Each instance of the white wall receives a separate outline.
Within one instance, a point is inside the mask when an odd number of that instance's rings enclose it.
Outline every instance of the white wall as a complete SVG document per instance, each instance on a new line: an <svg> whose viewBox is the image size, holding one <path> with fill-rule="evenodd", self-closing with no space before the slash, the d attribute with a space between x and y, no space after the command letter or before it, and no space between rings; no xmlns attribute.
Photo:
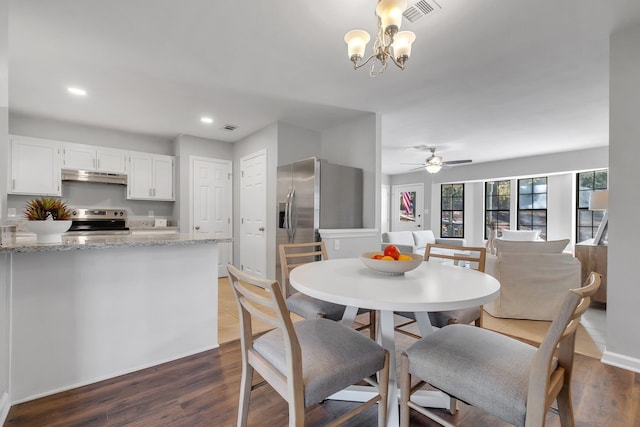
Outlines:
<svg viewBox="0 0 640 427"><path fill-rule="evenodd" d="M374 228L379 229L380 217L380 182L381 168L380 151L381 143L379 137L380 133L380 115L369 113L360 118L330 129L322 130L321 158L325 159L332 163L361 168L363 172L363 228Z"/></svg>
<svg viewBox="0 0 640 427"><path fill-rule="evenodd" d="M176 158L176 201L173 207L173 216L179 225L181 232L189 232L188 226L189 222L189 208L191 203L189 190L190 174L191 174L189 160L190 156L198 156L226 160L233 160L233 144L214 140L187 135L179 135L174 141L173 154Z"/></svg>
<svg viewBox="0 0 640 427"><path fill-rule="evenodd" d="M640 27L637 25L613 34L611 38L610 53L610 122L609 223L607 319L607 347L603 358L603 362L619 365L640 373L640 340L637 332L640 328L640 316L638 316L638 303L640 299L640 287L638 277L638 243L640 239L640 229L637 225L638 221L637 198L639 193L640 171L638 164L640 157L640 121L637 116L640 108Z"/></svg>
<svg viewBox="0 0 640 427"><path fill-rule="evenodd" d="M491 180L509 177L518 177L540 175L540 176L577 171L601 169L607 168L609 163L609 157L607 141L603 141L602 147L543 155L517 158L491 162L464 165L444 169L437 174L432 175L434 182L438 183L472 181L477 180Z"/></svg>
<svg viewBox="0 0 640 427"><path fill-rule="evenodd" d="M7 62L8 52L8 2L2 1L0 5L0 28L4 29L0 34L0 224L5 222L6 215L7 186L8 174L8 66ZM9 409L9 383L8 379L9 367L9 316L8 255L2 255L0 259L0 424L3 424Z"/></svg>
<svg viewBox="0 0 640 427"><path fill-rule="evenodd" d="M284 165L308 158L313 157L320 158L321 154L321 134L320 132L307 129L281 122L278 122L278 165Z"/></svg>
<svg viewBox="0 0 640 427"><path fill-rule="evenodd" d="M173 155L171 138L141 134L63 121L14 113L10 113L9 122L9 134L14 134L49 139L130 150L159 154Z"/></svg>

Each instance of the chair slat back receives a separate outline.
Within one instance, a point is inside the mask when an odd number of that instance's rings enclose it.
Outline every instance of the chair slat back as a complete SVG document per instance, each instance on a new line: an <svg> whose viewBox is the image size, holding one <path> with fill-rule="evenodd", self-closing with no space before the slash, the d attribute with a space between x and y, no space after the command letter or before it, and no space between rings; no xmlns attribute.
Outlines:
<svg viewBox="0 0 640 427"><path fill-rule="evenodd" d="M485 272L486 256L486 248L484 247L456 246L439 244L427 244L424 257L425 261L429 261L430 258L437 258L453 260L456 265L458 261L467 261L472 263L471 267L481 272ZM438 252L441 250L449 251L449 253ZM435 248L437 251L433 252Z"/></svg>
<svg viewBox="0 0 640 427"><path fill-rule="evenodd" d="M263 279L247 274L230 264L226 267L229 273L229 279L239 310L242 333L241 338L243 348L251 349L253 341L252 322L252 317L260 320L282 330L285 342L284 346L292 349L296 347L299 349L299 344L279 285L277 281Z"/></svg>
<svg viewBox="0 0 640 427"><path fill-rule="evenodd" d="M324 242L310 242L308 243L302 243L280 244L279 249L283 287L282 288L283 294L286 299L291 293L291 287L289 279L291 270L298 266L311 262L328 259L326 248Z"/></svg>
<svg viewBox="0 0 640 427"><path fill-rule="evenodd" d="M547 410L543 401L555 399L554 387L550 387L553 372L551 370L553 357L557 349L558 366L563 372L565 383L570 381L572 371L575 346L575 336L580 320L581 315L585 312L589 305L591 296L597 291L601 283L601 275L592 271L582 288L573 289L568 292L558 313L552 323L533 360L529 378L527 422L532 415L536 420L544 416ZM529 406L531 406L534 414L530 414Z"/></svg>

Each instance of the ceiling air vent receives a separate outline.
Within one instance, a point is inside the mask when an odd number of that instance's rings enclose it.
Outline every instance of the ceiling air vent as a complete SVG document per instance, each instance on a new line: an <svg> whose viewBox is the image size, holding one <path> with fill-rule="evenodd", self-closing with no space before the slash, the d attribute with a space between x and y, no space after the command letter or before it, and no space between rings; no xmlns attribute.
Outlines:
<svg viewBox="0 0 640 427"><path fill-rule="evenodd" d="M409 21L413 23L414 22L428 14L432 13L443 8L434 0L418 0L404 11L403 16Z"/></svg>
<svg viewBox="0 0 640 427"><path fill-rule="evenodd" d="M230 132L236 130L238 127L239 126L228 124L224 126L223 125L222 129Z"/></svg>

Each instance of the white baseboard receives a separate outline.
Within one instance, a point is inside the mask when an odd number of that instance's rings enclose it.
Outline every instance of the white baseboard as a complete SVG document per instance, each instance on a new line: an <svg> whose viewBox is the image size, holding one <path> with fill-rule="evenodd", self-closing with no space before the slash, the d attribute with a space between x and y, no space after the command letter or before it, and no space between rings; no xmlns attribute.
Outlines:
<svg viewBox="0 0 640 427"><path fill-rule="evenodd" d="M602 363L617 367L638 373L640 373L640 359L634 358L605 350L602 357L601 361Z"/></svg>
<svg viewBox="0 0 640 427"><path fill-rule="evenodd" d="M4 425L5 422L9 412L10 406L8 393L4 392L0 398L0 425Z"/></svg>

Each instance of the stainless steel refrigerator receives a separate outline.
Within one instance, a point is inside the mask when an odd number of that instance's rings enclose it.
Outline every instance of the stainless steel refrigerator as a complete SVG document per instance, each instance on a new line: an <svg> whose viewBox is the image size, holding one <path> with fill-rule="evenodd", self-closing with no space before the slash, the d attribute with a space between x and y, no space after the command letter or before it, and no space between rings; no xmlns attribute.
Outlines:
<svg viewBox="0 0 640 427"><path fill-rule="evenodd" d="M281 243L298 243L320 241L318 229L341 229L362 228L363 174L362 169L329 163L325 160L311 158L278 167L277 172L277 216L276 251L276 278L281 281L281 270L278 248Z"/></svg>

